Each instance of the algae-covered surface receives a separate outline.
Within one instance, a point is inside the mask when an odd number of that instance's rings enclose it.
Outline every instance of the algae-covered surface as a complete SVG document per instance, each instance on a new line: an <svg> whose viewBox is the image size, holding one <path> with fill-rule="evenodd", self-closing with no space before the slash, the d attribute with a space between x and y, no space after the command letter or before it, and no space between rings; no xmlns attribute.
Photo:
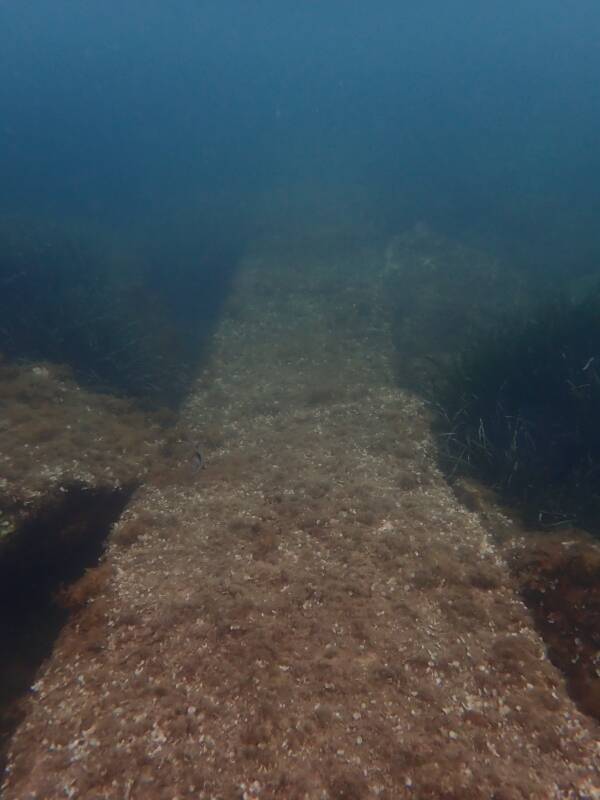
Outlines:
<svg viewBox="0 0 600 800"><path fill-rule="evenodd" d="M189 460L185 448L173 451L174 466L147 475L111 534L101 573L75 597L77 608L36 679L9 749L3 794L5 800L68 798L124 799L247 798L474 798L502 800L600 797L598 723L577 708L524 603L513 557L519 541L495 538L480 507L461 503L438 469L429 413L421 401L396 385L390 320L382 294L386 263L378 247L311 248L310 259L278 242L264 242L246 255L214 339L212 358L181 411L179 426L204 456L203 470ZM143 477L147 438L129 446L132 470ZM111 470L99 445L87 469Z"/></svg>
<svg viewBox="0 0 600 800"><path fill-rule="evenodd" d="M78 386L67 369L45 364L16 364L0 361L0 508L6 528L18 524L19 519L48 494L66 485L75 483L116 488L139 481L152 467L162 442L162 432L158 424L145 416L126 400L85 390Z"/></svg>
<svg viewBox="0 0 600 800"><path fill-rule="evenodd" d="M63 593L64 587L97 563L111 525L134 490L163 461L168 437L156 419L149 419L124 400L83 390L66 370L46 363L12 364L3 361L0 367L0 770L3 766L7 739L24 712L23 696L33 681L38 664L50 654L53 640L66 620L66 608L73 600Z"/></svg>

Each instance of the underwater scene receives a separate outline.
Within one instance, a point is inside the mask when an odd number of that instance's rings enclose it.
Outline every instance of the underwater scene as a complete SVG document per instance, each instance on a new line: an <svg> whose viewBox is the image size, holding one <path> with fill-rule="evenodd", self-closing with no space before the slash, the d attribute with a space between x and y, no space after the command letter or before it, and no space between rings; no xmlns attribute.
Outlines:
<svg viewBox="0 0 600 800"><path fill-rule="evenodd" d="M596 800L600 799L600 9L598 2L427 0L323 0L319 3L227 0L0 0L0 800Z"/></svg>

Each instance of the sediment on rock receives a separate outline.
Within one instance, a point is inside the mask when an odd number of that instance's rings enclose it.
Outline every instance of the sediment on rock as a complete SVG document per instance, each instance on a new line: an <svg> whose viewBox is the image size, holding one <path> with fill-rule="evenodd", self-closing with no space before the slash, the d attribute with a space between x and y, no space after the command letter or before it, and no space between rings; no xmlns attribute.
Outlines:
<svg viewBox="0 0 600 800"><path fill-rule="evenodd" d="M590 798L600 785L596 724L576 708L536 629L502 552L476 512L459 503L437 467L427 411L419 400L393 383L391 331L379 304L376 282L365 291L364 263L376 263L377 252L356 248L334 260L328 247L308 260L282 246L265 244L249 256L236 275L225 316L215 334L211 363L186 402L179 423L203 450L206 469L196 470L182 457L174 481L149 481L138 491L110 536L106 560L112 571L96 597L64 631L40 675L10 747L4 799L73 797L142 800L169 798L442 798Z"/></svg>
<svg viewBox="0 0 600 800"><path fill-rule="evenodd" d="M0 769L4 770L4 755L8 740L23 714L23 697L33 683L38 669L51 652L54 643L68 619L70 609L86 602L92 595L90 588L102 575L102 569L91 572L99 563L108 533L131 496L132 488L112 489L96 489L81 484L64 487L38 504L34 512L0 543ZM80 603L76 597L87 586Z"/></svg>

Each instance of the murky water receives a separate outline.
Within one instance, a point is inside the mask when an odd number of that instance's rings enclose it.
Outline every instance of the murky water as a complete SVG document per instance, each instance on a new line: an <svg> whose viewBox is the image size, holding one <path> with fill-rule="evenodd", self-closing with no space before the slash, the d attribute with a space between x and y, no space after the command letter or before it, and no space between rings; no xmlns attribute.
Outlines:
<svg viewBox="0 0 600 800"><path fill-rule="evenodd" d="M594 4L527 1L516 7L393 3L243 4L132 2L118 14L95 3L38 0L29 4L0 3L0 171L0 597L4 626L3 798L145 798L592 798L600 791L597 762L600 406L598 97L600 13Z"/></svg>

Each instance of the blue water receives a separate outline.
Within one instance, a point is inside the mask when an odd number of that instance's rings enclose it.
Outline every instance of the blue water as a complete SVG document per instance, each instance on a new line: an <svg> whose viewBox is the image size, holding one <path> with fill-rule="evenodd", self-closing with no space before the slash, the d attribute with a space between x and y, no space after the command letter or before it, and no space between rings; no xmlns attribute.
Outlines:
<svg viewBox="0 0 600 800"><path fill-rule="evenodd" d="M134 222L167 225L190 208L238 233L341 216L391 229L416 219L453 232L477 232L520 254L544 250L549 258L566 257L575 268L598 257L600 237L594 226L600 183L600 47L600 7L593 1L527 0L517 3L358 1L334 2L213 2L130 0L118 6L94 0L4 0L0 4L0 210L5 214L77 215L124 227Z"/></svg>
<svg viewBox="0 0 600 800"><path fill-rule="evenodd" d="M482 247L542 283L596 275L600 253L600 82L600 7L595 1L527 0L511 3L326 0L322 2L127 0L119 5L95 0L0 0L0 353L64 361L108 384L144 395L159 380L149 354L162 348L160 362L183 374L178 364L201 347L188 326L200 321L204 341L218 313L232 273L248 245L265 235L305 235L321 228L384 241L414 226ZM143 342L142 351L121 356L128 341ZM172 329L144 341L160 324ZM87 339L78 332L94 327Z"/></svg>

